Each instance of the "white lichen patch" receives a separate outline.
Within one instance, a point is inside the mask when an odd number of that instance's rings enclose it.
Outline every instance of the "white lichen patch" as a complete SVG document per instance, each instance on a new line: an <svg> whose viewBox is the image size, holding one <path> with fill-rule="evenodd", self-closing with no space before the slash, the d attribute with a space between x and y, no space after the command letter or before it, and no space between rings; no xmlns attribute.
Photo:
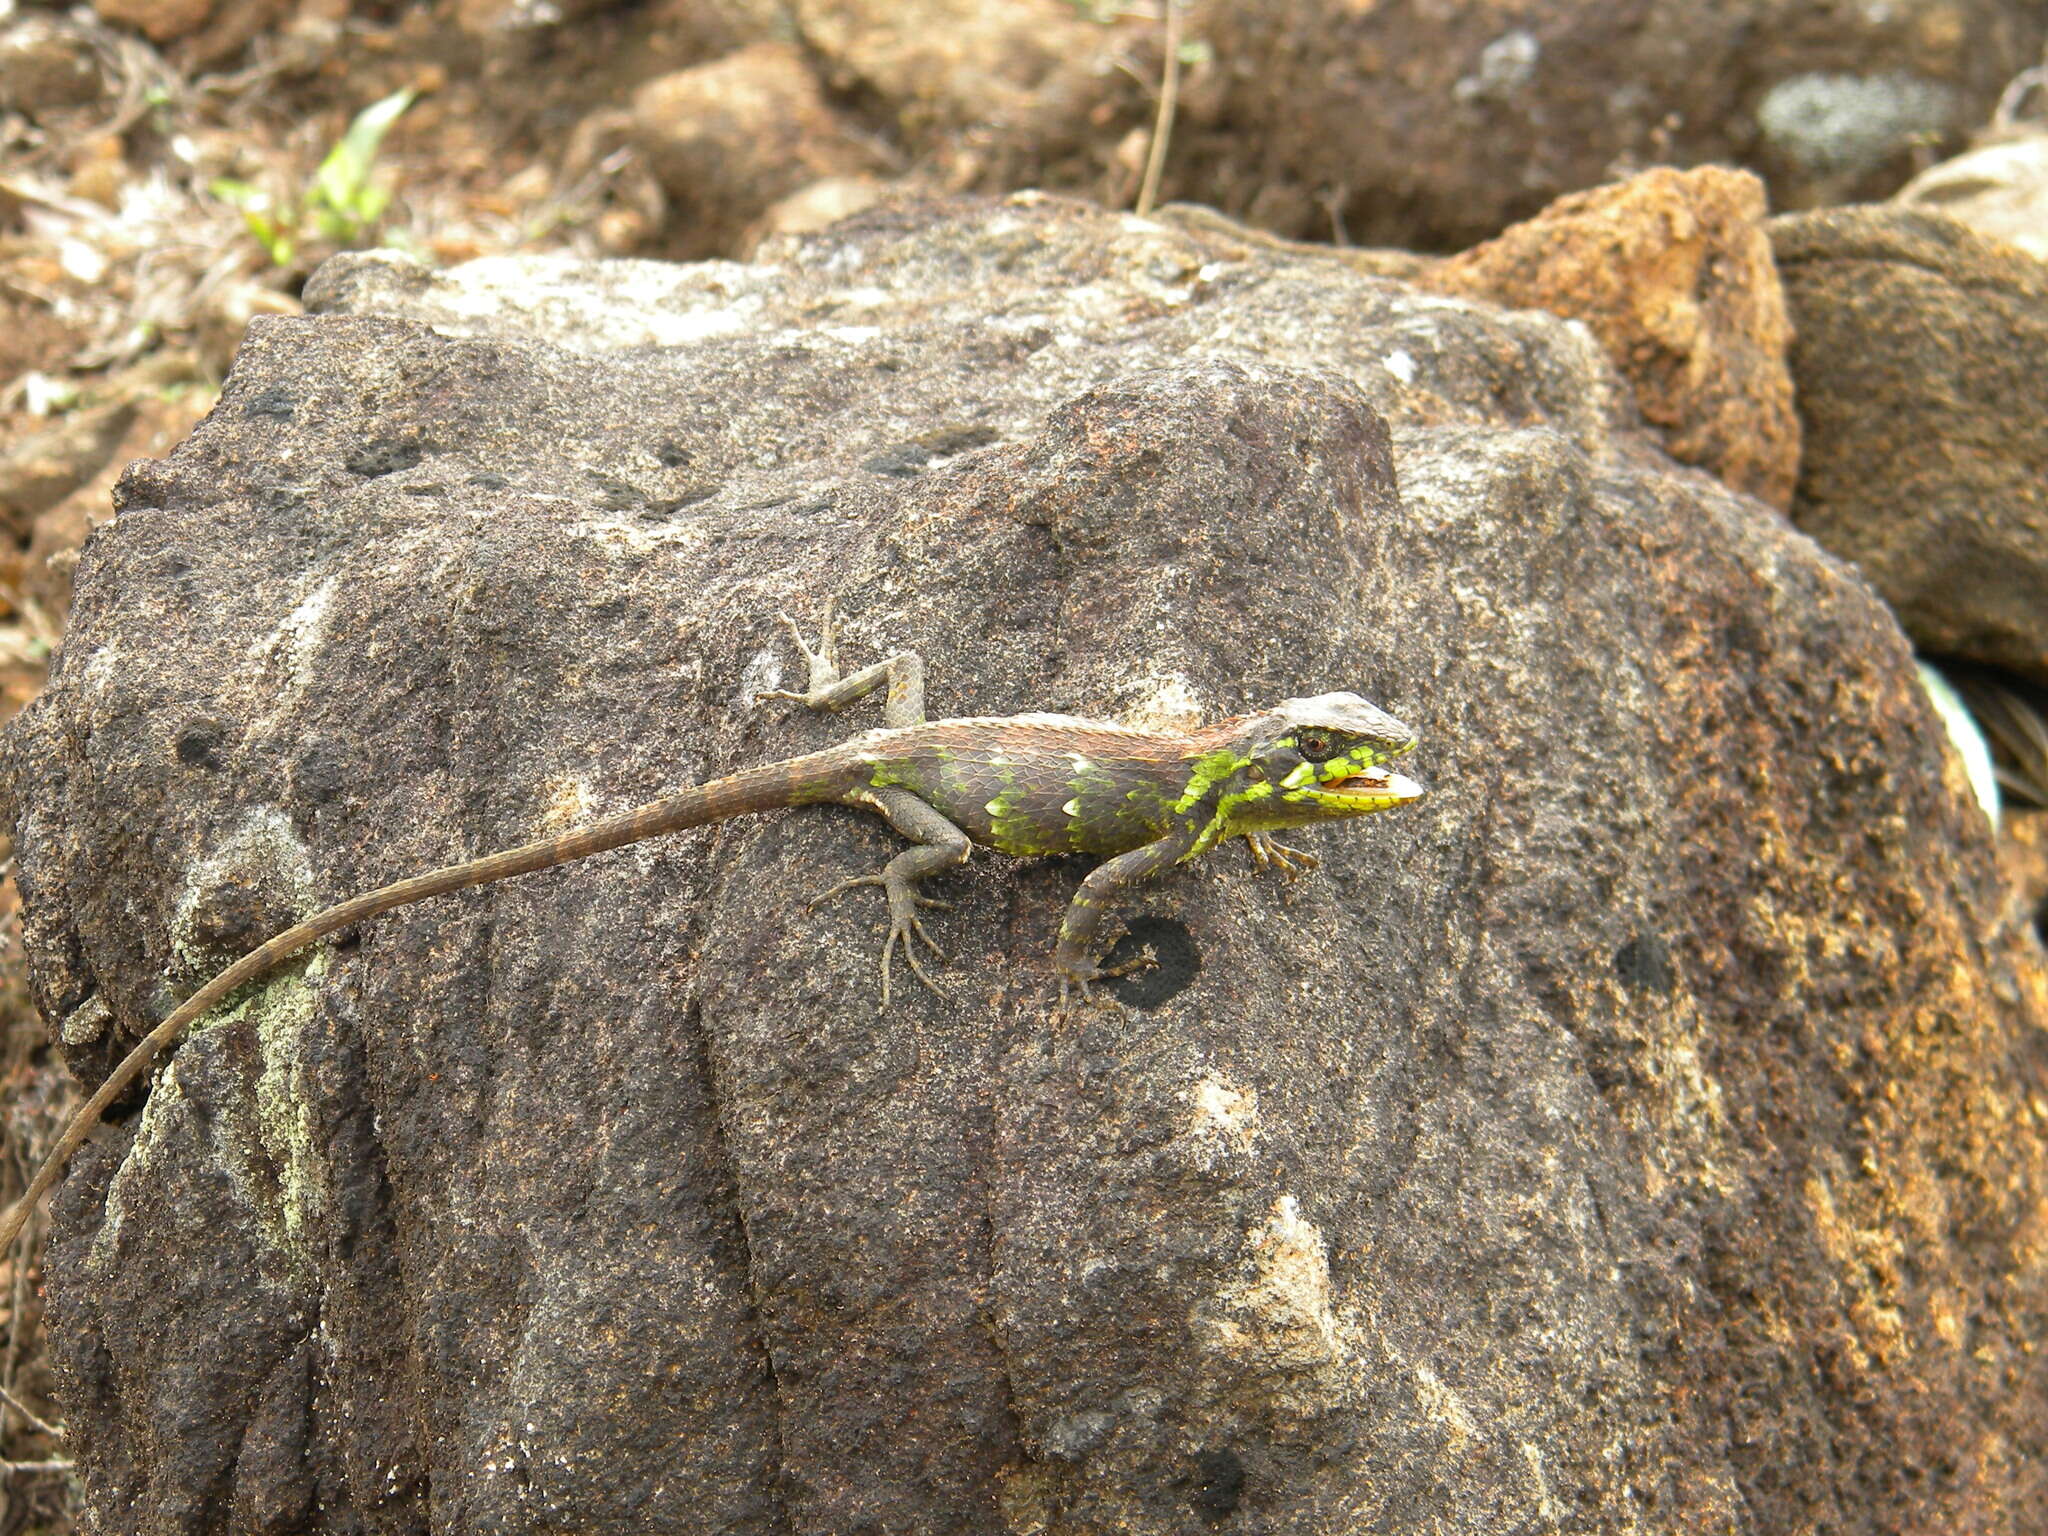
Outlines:
<svg viewBox="0 0 2048 1536"><path fill-rule="evenodd" d="M273 710L294 700L308 682L313 656L325 638L339 577L330 574L314 583L273 630L252 646L250 677L260 681Z"/></svg>
<svg viewBox="0 0 2048 1536"><path fill-rule="evenodd" d="M65 1044L77 1047L90 1045L103 1035L112 1017L111 1009L103 993L95 992L64 1018L59 1027L59 1035Z"/></svg>
<svg viewBox="0 0 2048 1536"><path fill-rule="evenodd" d="M593 818L596 803L588 782L580 776L566 775L552 778L545 785L545 808L540 819L540 832L551 833L572 828Z"/></svg>
<svg viewBox="0 0 2048 1536"><path fill-rule="evenodd" d="M253 883L285 892L291 909L302 914L313 910L316 895L311 860L289 817L276 807L258 807L222 839L216 851L201 860L181 886L170 922L170 939L180 965L202 969L205 962L192 929L202 901L224 886Z"/></svg>
<svg viewBox="0 0 2048 1536"><path fill-rule="evenodd" d="M708 540L702 526L686 522L649 522L618 519L581 521L572 530L607 553L639 557L667 547L698 547Z"/></svg>
<svg viewBox="0 0 2048 1536"><path fill-rule="evenodd" d="M76 675L76 686L89 697L99 698L114 688L128 686L128 672L124 664L124 656L119 646L111 643L103 643L85 655L82 668Z"/></svg>
<svg viewBox="0 0 2048 1536"><path fill-rule="evenodd" d="M313 1014L313 982L328 966L325 952L316 952L305 965L278 973L236 1005L215 1010L194 1024L194 1036L243 1020L253 1026L261 1062L251 1102L214 1116L204 1126L218 1160L267 1241L296 1268L312 1264L304 1233L319 1210L318 1154L298 1041ZM178 892L168 929L177 970L190 978L212 974L221 959L195 932L206 903L222 889L241 886L283 893L288 910L304 915L319 905L310 857L287 815L273 806L252 811L193 869ZM147 1165L156 1139L168 1134L178 1101L176 1061L152 1092L123 1172Z"/></svg>
<svg viewBox="0 0 2048 1536"><path fill-rule="evenodd" d="M316 984L329 968L325 951L315 953L301 974L280 974L245 1004L246 1015L255 1027L261 1062L255 1097L255 1146L236 1134L242 1124L236 1117L220 1117L212 1126L222 1163L236 1178L238 1192L265 1218L262 1228L310 1282L314 1266L309 1233L324 1210L323 1161L317 1139L311 1084L306 1081L305 1053L300 1045L313 1019ZM275 1178L275 1195L266 1199L269 1182L260 1176L258 1154Z"/></svg>
<svg viewBox="0 0 2048 1536"><path fill-rule="evenodd" d="M900 303L899 299L887 290L869 285L864 285L833 290L829 296L831 302L837 307L859 311L895 307Z"/></svg>
<svg viewBox="0 0 2048 1536"><path fill-rule="evenodd" d="M1233 1369L1258 1373L1299 1373L1337 1364L1341 1354L1325 1242L1319 1229L1303 1216L1293 1195L1277 1198L1266 1221L1246 1236L1244 1247L1245 1273L1198 1307L1190 1325L1194 1338L1208 1351L1232 1357Z"/></svg>
<svg viewBox="0 0 2048 1536"><path fill-rule="evenodd" d="M1142 680L1143 691L1137 700L1121 712L1121 722L1130 728L1149 731L1178 732L1202 723L1205 714L1203 701L1191 681L1179 671L1149 675Z"/></svg>
<svg viewBox="0 0 2048 1536"><path fill-rule="evenodd" d="M251 1098L204 1117L191 1113L176 1058L152 1088L125 1158L109 1184L103 1220L88 1258L89 1267L104 1273L117 1263L130 1190L158 1189L170 1175L168 1164L190 1154L192 1133L205 1137L214 1165L227 1177L236 1201L251 1213L251 1229L280 1259L296 1285L311 1285L316 1268L310 1238L325 1209L322 1157L314 1120L312 1090L305 1080L301 1039L314 1014L314 984L328 967L326 954L316 954L304 968L276 975L254 995L207 1018L214 1028L240 1022L252 1024L260 1064Z"/></svg>
<svg viewBox="0 0 2048 1536"><path fill-rule="evenodd" d="M1459 1393L1435 1374L1427 1365L1418 1364L1413 1369L1419 1401L1431 1418L1447 1430L1454 1444L1461 1444L1479 1435L1479 1426Z"/></svg>
<svg viewBox="0 0 2048 1536"><path fill-rule="evenodd" d="M1562 1527L1566 1518L1566 1508L1554 1497L1550 1489L1543 1456L1539 1447L1532 1442L1522 1441L1521 1448L1524 1460L1529 1469L1538 1513L1543 1520L1553 1527Z"/></svg>
<svg viewBox="0 0 2048 1536"><path fill-rule="evenodd" d="M1257 1092L1211 1074L1198 1081L1186 1094L1189 1106L1188 1137L1193 1162L1207 1172L1228 1159L1249 1154L1259 1123Z"/></svg>
<svg viewBox="0 0 2048 1536"><path fill-rule="evenodd" d="M159 1154L169 1139L168 1128L184 1109L183 1096L175 1065L161 1074L146 1100L127 1155L109 1182L102 1220L87 1258L88 1270L104 1274L115 1264L128 1208L128 1196L131 1189L148 1189L156 1185Z"/></svg>
<svg viewBox="0 0 2048 1536"><path fill-rule="evenodd" d="M749 659L742 672L740 694L746 708L751 706L761 694L776 690L782 687L784 662L780 653L773 649L765 648L758 651Z"/></svg>

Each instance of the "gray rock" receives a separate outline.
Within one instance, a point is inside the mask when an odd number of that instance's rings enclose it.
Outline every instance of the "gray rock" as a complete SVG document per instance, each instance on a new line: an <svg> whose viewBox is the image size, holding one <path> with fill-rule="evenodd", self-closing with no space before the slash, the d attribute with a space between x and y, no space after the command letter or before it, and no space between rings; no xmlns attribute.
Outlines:
<svg viewBox="0 0 2048 1536"><path fill-rule="evenodd" d="M1756 107L1756 121L1765 144L1817 184L1871 176L1915 144L1939 140L1960 125L1958 92L1950 85L1901 71L1870 75L1822 72L1792 75L1769 88Z"/></svg>
<svg viewBox="0 0 2048 1536"><path fill-rule="evenodd" d="M1194 0L1186 27L1214 56L1185 82L1167 182L1168 195L1206 202L1284 235L1413 249L1455 250L1489 238L1552 201L1644 166L1743 165L1767 179L1774 207L1795 208L1888 195L1913 174L1929 145L1959 146L1964 131L1987 116L2006 81L2039 58L2048 18L2028 0L1915 0L1817 9L1805 0L1636 0L1620 9L1573 0L1524 0L1512 6L1333 3L1329 0Z"/></svg>
<svg viewBox="0 0 2048 1536"><path fill-rule="evenodd" d="M1059 709L1159 721L1351 686L1422 727L1422 805L1312 837L1324 868L1289 887L1225 850L1120 910L1168 962L1093 1008L1050 1010L1047 951L1076 868L982 857L949 881L947 998L908 988L876 1011L877 906L808 894L887 855L894 836L851 811L761 817L391 914L263 986L180 1048L139 1111L82 1152L55 1208L48 1315L97 1529L130 1532L1189 1532L2030 1529L2044 1493L2043 974L2038 945L2006 921L1990 843L1883 605L1781 518L1655 452L1587 332L1270 250L1220 260L1187 234L1040 199L879 209L752 267L485 265L433 276L372 255L325 268L309 318L258 323L211 418L166 462L137 466L81 563L74 626L49 690L4 740L34 985L53 1019L103 993L114 1025L71 1049L88 1075L202 975L306 907L735 767L828 743L849 725L747 697L794 662L769 615L840 594L853 652L922 649L937 712Z"/></svg>
<svg viewBox="0 0 2048 1536"><path fill-rule="evenodd" d="M1979 232L2016 247L2039 260L2048 261L2048 124L2020 124L1987 131L1964 153L1927 169L1899 192L1896 200L1904 205L1922 208L1968 224Z"/></svg>
<svg viewBox="0 0 2048 1536"><path fill-rule="evenodd" d="M1792 517L1819 541L1860 566L1926 650L2019 670L2048 681L2048 266L1941 215L1905 208L1864 207L1786 216L1770 228L1795 333L1791 359L1805 439Z"/></svg>

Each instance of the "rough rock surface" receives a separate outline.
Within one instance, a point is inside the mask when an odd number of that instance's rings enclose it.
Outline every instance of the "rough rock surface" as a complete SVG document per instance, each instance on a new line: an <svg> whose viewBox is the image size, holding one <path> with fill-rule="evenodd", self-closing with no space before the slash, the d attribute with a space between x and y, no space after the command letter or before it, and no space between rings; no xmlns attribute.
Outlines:
<svg viewBox="0 0 2048 1536"><path fill-rule="evenodd" d="M1446 260L1427 279L1431 287L1517 307L1537 307L1587 322L1633 387L1638 406L1675 458L1704 468L1782 510L1789 508L1800 461L1800 438L1787 357L1790 329L1764 223L1765 191L1755 176L1720 166L1682 172L1663 167L1610 186L1570 195L1497 238Z"/></svg>
<svg viewBox="0 0 2048 1536"><path fill-rule="evenodd" d="M1594 6L1575 0L1398 5L1302 0L1198 0L1187 27L1213 50L1217 65L1190 84L1175 141L1173 193L1200 197L1280 233L1326 239L1339 229L1363 244L1454 250L1484 239L1561 195L1601 183L1619 166L1735 162L1763 173L1780 208L1887 195L1914 171L1913 155L1986 119L2005 82L2039 57L2048 18L2028 0L1903 0L1882 5L1813 5L1804 0L1756 0L1740 4L1639 0Z"/></svg>
<svg viewBox="0 0 2048 1536"><path fill-rule="evenodd" d="M1926 170L1900 191L1895 201L1964 222L1980 233L2015 246L2035 258L2048 262L2048 123L2018 123L1987 132L1967 152Z"/></svg>
<svg viewBox="0 0 2048 1536"><path fill-rule="evenodd" d="M1290 887L1226 849L1122 908L1165 959L1092 1008L1049 1008L1049 942L1077 868L983 857L949 880L947 998L911 988L876 1012L876 904L805 902L896 844L873 818L831 809L757 818L391 914L258 989L180 1048L140 1111L84 1149L57 1201L50 1322L100 1532L1446 1532L2031 1530L2048 1493L2047 982L1891 617L1858 578L1762 506L1660 456L1586 331L1263 250L1222 261L1182 232L1041 200L879 209L753 266L494 262L437 275L375 256L329 265L309 296L325 314L257 326L212 417L167 461L137 466L81 564L74 626L50 689L4 742L36 988L53 1019L101 997L117 1026L75 1054L88 1073L200 977L293 915L360 888L839 737L847 725L751 698L794 664L769 615L840 595L852 650L922 649L940 713L1062 709L1159 722L1349 685L1420 725L1421 806L1313 836L1325 866Z"/></svg>
<svg viewBox="0 0 2048 1536"><path fill-rule="evenodd" d="M1924 649L2048 677L2048 305L2048 266L1943 216L1895 206L1821 211L1772 221L1772 238L1795 328L1792 365L1805 431L1805 450L1793 518L1819 541L1860 566Z"/></svg>

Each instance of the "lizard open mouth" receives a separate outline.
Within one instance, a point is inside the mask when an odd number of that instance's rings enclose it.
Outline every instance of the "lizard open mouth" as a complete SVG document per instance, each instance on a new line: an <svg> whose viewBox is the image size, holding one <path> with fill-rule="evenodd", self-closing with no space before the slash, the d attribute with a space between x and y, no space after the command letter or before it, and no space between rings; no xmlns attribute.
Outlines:
<svg viewBox="0 0 2048 1536"><path fill-rule="evenodd" d="M1408 800L1420 798L1425 792L1420 784L1404 776L1382 767L1372 767L1319 783L1316 787L1326 793L1374 798Z"/></svg>

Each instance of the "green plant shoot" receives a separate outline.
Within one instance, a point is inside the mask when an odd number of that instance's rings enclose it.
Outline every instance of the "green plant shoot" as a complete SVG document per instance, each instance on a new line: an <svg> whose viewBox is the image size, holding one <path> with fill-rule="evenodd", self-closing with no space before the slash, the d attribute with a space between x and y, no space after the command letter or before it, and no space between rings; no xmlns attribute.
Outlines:
<svg viewBox="0 0 2048 1536"><path fill-rule="evenodd" d="M376 176L376 163L385 135L416 98L416 92L407 87L358 112L339 141L328 152L298 202L280 201L254 183L230 178L217 178L211 185L212 193L236 208L275 266L289 266L307 233L342 247L364 242L390 202L391 189Z"/></svg>

